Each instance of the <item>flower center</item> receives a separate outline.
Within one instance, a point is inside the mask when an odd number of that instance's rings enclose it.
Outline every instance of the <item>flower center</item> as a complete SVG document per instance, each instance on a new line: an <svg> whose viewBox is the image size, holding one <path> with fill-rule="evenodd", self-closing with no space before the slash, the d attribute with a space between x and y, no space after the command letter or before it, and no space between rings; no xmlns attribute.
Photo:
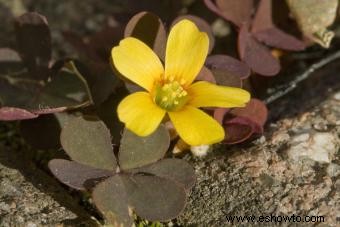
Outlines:
<svg viewBox="0 0 340 227"><path fill-rule="evenodd" d="M180 83L176 81L171 81L173 82L167 82L163 84L161 84L156 87L154 99L155 103L160 107L168 111L174 111L178 110L185 105L188 99L187 95L189 95L187 93L180 84Z"/></svg>

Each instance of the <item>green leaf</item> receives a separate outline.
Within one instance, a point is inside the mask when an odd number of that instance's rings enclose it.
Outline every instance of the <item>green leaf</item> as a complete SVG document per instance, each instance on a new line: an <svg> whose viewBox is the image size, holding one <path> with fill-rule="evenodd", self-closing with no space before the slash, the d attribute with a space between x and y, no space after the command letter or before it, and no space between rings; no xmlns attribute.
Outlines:
<svg viewBox="0 0 340 227"><path fill-rule="evenodd" d="M114 226L122 226L127 227L132 226L133 222L129 214L128 205L128 200L126 192L125 187L119 175L115 175L99 184L94 188L92 196L94 202L97 207L101 212L109 223Z"/></svg>
<svg viewBox="0 0 340 227"><path fill-rule="evenodd" d="M80 163L91 166L95 168L98 168L110 170L115 170L117 165L115 155L114 157L113 149L111 141L111 136L109 131L103 122L96 119L87 119L83 117L79 117L67 122L62 130L61 135L61 142L62 146L71 159Z"/></svg>
<svg viewBox="0 0 340 227"><path fill-rule="evenodd" d="M144 166L145 165L153 163L164 157L170 143L170 137L168 132L166 128L162 124L154 133L146 137L140 137L136 135L125 128L121 142L119 154L119 159L120 167L125 170Z"/></svg>

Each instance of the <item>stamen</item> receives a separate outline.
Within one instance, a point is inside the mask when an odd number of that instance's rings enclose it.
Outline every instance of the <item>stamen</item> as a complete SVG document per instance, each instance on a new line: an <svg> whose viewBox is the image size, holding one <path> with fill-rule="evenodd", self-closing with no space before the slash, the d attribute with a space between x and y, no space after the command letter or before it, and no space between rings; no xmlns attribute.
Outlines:
<svg viewBox="0 0 340 227"><path fill-rule="evenodd" d="M169 89L170 85L169 84L165 84L162 88L163 91L165 91Z"/></svg>
<svg viewBox="0 0 340 227"><path fill-rule="evenodd" d="M183 97L187 95L187 92L184 90L180 92L182 93L179 94L179 97Z"/></svg>
<svg viewBox="0 0 340 227"><path fill-rule="evenodd" d="M159 84L155 91L155 93L154 100L157 105L164 109L168 111L174 111L178 110L184 106L188 100L187 93L183 88L178 81L174 81L170 82L169 81L163 84ZM176 78L174 77L170 77L170 80Z"/></svg>

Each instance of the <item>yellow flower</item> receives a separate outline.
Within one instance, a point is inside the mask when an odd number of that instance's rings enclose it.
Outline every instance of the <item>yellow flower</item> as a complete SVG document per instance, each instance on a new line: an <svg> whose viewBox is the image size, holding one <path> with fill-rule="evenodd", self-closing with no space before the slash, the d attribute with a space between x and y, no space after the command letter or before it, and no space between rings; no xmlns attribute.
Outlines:
<svg viewBox="0 0 340 227"><path fill-rule="evenodd" d="M242 107L250 100L250 95L247 91L237 88L221 86L202 81L193 83L195 78L201 69L204 63L208 52L209 40L207 34L199 31L195 24L188 20L180 20L171 30L167 42L165 62L165 68L155 53L145 44L139 40L131 37L123 39L120 44L112 49L112 61L117 70L128 79L133 82L144 88L146 91L133 93L122 100L117 109L119 119L123 122L128 129L140 136L146 136L152 133L159 125L166 114L168 114L180 137L187 143L191 145L211 144L219 142L224 139L224 130L219 123L203 111L198 108L203 107Z"/></svg>

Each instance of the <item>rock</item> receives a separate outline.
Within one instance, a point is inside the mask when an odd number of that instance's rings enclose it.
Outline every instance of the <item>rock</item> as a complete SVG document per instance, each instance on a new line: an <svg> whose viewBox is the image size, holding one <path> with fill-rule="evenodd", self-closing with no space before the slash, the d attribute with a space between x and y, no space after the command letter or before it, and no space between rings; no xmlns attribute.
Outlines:
<svg viewBox="0 0 340 227"><path fill-rule="evenodd" d="M340 101L340 92L338 92L333 95L335 96L333 96L336 101Z"/></svg>
<svg viewBox="0 0 340 227"><path fill-rule="evenodd" d="M336 177L340 175L340 165L334 163L330 163L332 164L328 165L327 170L327 174L332 177Z"/></svg>
<svg viewBox="0 0 340 227"><path fill-rule="evenodd" d="M205 157L211 149L210 150L211 146L209 145L201 145L199 146L192 146L191 145L190 150L194 156L199 157Z"/></svg>
<svg viewBox="0 0 340 227"><path fill-rule="evenodd" d="M6 227L19 226L53 226L70 224L72 226L80 225L85 226L92 226L96 223L91 219L91 216L78 204L76 199L70 196L68 192L55 180L41 170L35 167L30 158L30 151L23 148L18 149L19 141L12 138L11 143L4 140L0 140L0 226Z"/></svg>
<svg viewBox="0 0 340 227"><path fill-rule="evenodd" d="M294 161L299 161L305 158L308 158L317 162L324 163L329 163L333 160L334 156L338 149L339 140L337 136L332 133L314 133L312 130L310 133L306 133L298 135L292 138L291 147L287 151L288 157Z"/></svg>
<svg viewBox="0 0 340 227"><path fill-rule="evenodd" d="M335 105L339 102L330 97L312 110L302 112L297 116L282 119L270 125L265 134L266 140L262 143L255 142L246 146L225 146L208 154L203 160L189 156L185 157L195 168L197 176L197 182L192 191L186 208L183 214L176 221L181 226L238 226L242 225L249 226L257 225L272 226L280 224L284 226L300 226L299 223L245 223L237 222L231 223L227 221L226 216L245 216L278 215L285 216L298 215L303 218L307 216L323 216L325 222L321 223L325 226L338 226L340 199L340 179L339 168L340 158L339 149L340 145L339 136L340 128L334 124L334 119L340 119L340 105ZM324 122L328 127L326 131L317 130L312 126L317 122Z"/></svg>

